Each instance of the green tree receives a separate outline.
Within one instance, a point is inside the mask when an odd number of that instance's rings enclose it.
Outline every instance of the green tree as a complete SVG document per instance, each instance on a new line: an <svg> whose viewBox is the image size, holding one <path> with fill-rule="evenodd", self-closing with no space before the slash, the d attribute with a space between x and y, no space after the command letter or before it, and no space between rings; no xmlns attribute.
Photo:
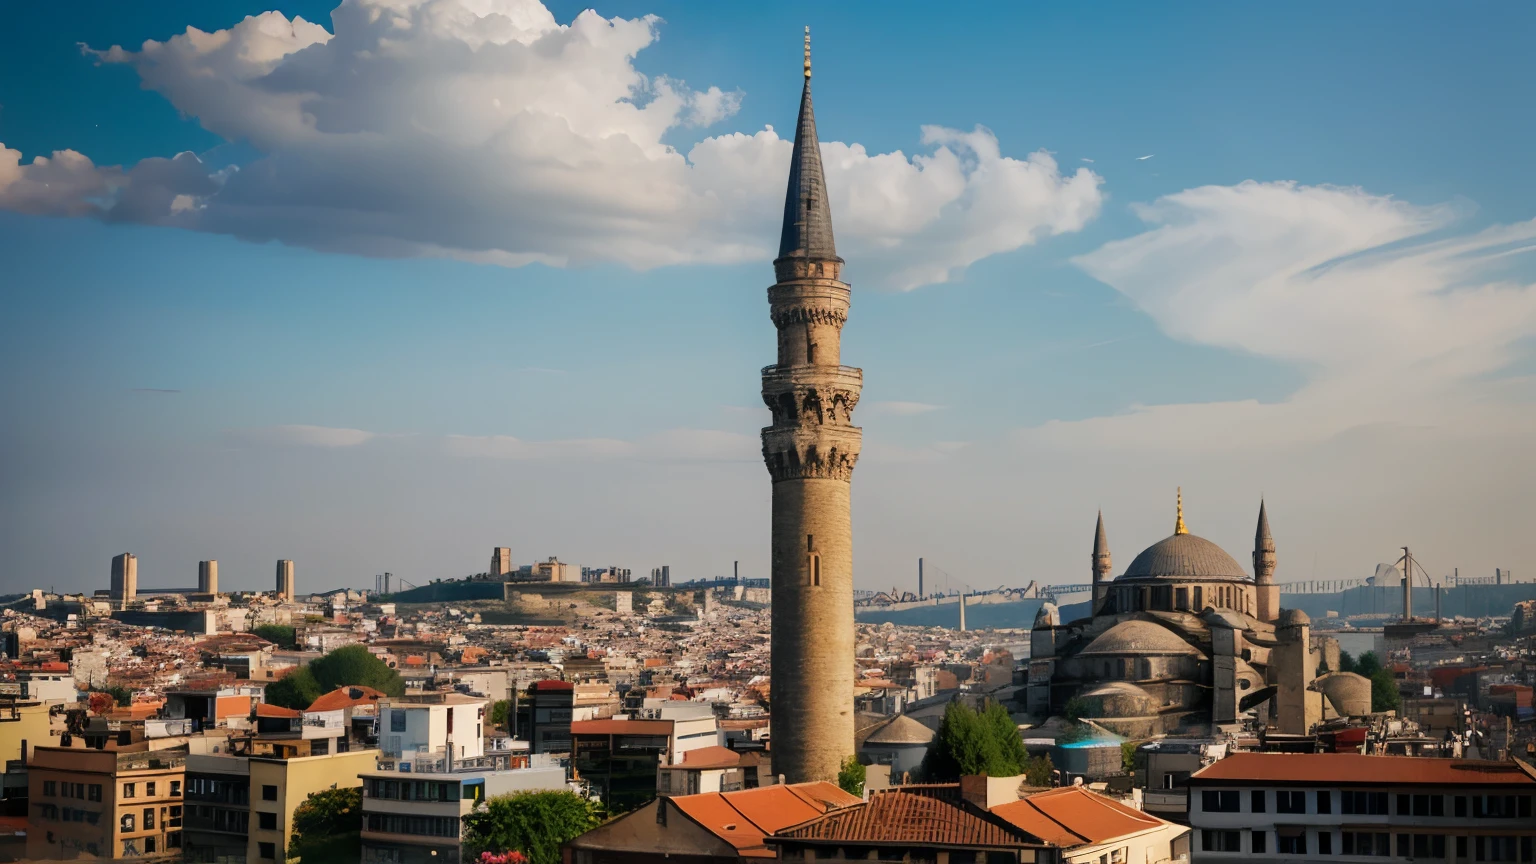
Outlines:
<svg viewBox="0 0 1536 864"><path fill-rule="evenodd" d="M958 701L953 701L947 705L938 731L929 746L922 765L923 777L930 782L951 782L964 775L986 774L995 778L1019 775L1022 767L1014 754L1010 740L1020 738L1010 719L1006 736L1002 734L1000 724L994 719L984 719L983 714Z"/></svg>
<svg viewBox="0 0 1536 864"><path fill-rule="evenodd" d="M981 713L981 719L988 729L989 734L996 740L1000 756L1005 763L1022 769L1029 758L1016 722L1002 704L992 700Z"/></svg>
<svg viewBox="0 0 1536 864"><path fill-rule="evenodd" d="M837 782L841 789L851 795L862 797L866 779L866 767L853 756L849 756L843 763L838 775Z"/></svg>
<svg viewBox="0 0 1536 864"><path fill-rule="evenodd" d="M1397 683L1391 671L1385 668L1379 668L1370 676L1372 697L1372 712L1381 712L1397 710L1401 707L1401 698Z"/></svg>
<svg viewBox="0 0 1536 864"><path fill-rule="evenodd" d="M502 853L518 850L528 857L531 864L561 864L560 848L562 844L598 826L602 822L601 811L596 803L569 791L536 791L497 796L487 800L483 811L479 809L464 817L464 844L467 860L473 860L483 852Z"/></svg>
<svg viewBox="0 0 1536 864"><path fill-rule="evenodd" d="M1373 678L1375 672L1382 668L1379 657L1373 652L1365 652L1354 660L1352 671L1366 678Z"/></svg>
<svg viewBox="0 0 1536 864"><path fill-rule="evenodd" d="M266 687L266 701L279 706L302 710L306 708L322 695L338 687L359 685L373 688L393 697L404 693L404 683L399 674L373 655L363 645L350 645L334 650Z"/></svg>
<svg viewBox="0 0 1536 864"><path fill-rule="evenodd" d="M296 647L296 632L295 627L275 624L269 624L256 627L251 633L284 649L292 649Z"/></svg>
<svg viewBox="0 0 1536 864"><path fill-rule="evenodd" d="M490 722L492 727L505 730L510 732L513 705L512 700L498 700L492 705Z"/></svg>
<svg viewBox="0 0 1536 864"><path fill-rule="evenodd" d="M1346 672L1354 672L1356 668L1356 659L1349 652L1341 650L1340 655L1339 671Z"/></svg>
<svg viewBox="0 0 1536 864"><path fill-rule="evenodd" d="M326 790L312 794L293 811L293 835L288 846L287 855L289 859L301 859L312 864L337 861L357 861L361 857L360 836L362 825L362 811L361 790L358 786Z"/></svg>
<svg viewBox="0 0 1536 864"><path fill-rule="evenodd" d="M1029 786L1038 788L1051 786L1054 767L1049 755L1043 753L1041 756L1029 758L1023 767L1023 773Z"/></svg>

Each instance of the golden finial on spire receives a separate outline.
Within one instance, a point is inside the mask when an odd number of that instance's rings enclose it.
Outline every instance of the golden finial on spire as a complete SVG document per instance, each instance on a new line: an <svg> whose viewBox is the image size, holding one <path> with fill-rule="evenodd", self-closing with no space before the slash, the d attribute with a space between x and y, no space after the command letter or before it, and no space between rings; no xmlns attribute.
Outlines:
<svg viewBox="0 0 1536 864"><path fill-rule="evenodd" d="M811 78L811 49L810 28L807 24L805 28L804 47L804 77L807 79Z"/></svg>
<svg viewBox="0 0 1536 864"><path fill-rule="evenodd" d="M1176 502L1177 516L1175 535L1184 535L1189 533L1184 521L1182 509L1182 488L1178 487Z"/></svg>

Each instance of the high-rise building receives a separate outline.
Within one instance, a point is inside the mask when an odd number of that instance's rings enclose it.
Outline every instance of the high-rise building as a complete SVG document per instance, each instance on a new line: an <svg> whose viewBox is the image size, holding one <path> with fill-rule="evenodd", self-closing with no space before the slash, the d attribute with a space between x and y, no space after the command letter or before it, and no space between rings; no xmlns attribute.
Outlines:
<svg viewBox="0 0 1536 864"><path fill-rule="evenodd" d="M135 601L137 587L137 557L131 553L123 553L113 558L111 576L111 599L124 606Z"/></svg>
<svg viewBox="0 0 1536 864"><path fill-rule="evenodd" d="M788 180L779 254L774 263L776 282L768 291L772 319L778 331L778 361L763 371L763 399L772 412L772 425L762 431L764 457L772 480L772 671L774 768L790 783L834 780L844 759L854 753L854 645L850 495L851 474L861 449L861 430L850 422L862 388L862 370L840 365L840 335L850 304L850 286L840 280L843 261L836 253L812 104L810 40L807 28L803 88Z"/></svg>
<svg viewBox="0 0 1536 864"><path fill-rule="evenodd" d="M198 594L218 594L218 562L214 560L199 561L198 576Z"/></svg>
<svg viewBox="0 0 1536 864"><path fill-rule="evenodd" d="M286 559L277 561L276 570L276 581L275 592L282 601L293 602L296 596L295 589L294 562Z"/></svg>
<svg viewBox="0 0 1536 864"><path fill-rule="evenodd" d="M506 547L494 547L489 573L493 577L504 577L511 572L513 568L511 563L510 548Z"/></svg>

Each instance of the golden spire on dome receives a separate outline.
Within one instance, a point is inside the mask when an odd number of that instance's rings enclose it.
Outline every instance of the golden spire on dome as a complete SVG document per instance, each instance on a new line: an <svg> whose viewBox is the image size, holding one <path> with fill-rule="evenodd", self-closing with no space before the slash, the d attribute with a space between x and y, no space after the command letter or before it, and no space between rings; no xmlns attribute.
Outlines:
<svg viewBox="0 0 1536 864"><path fill-rule="evenodd" d="M1177 517L1175 531L1175 535L1184 535L1189 533L1184 521L1182 509L1182 489L1178 486L1177 497Z"/></svg>
<svg viewBox="0 0 1536 864"><path fill-rule="evenodd" d="M804 77L807 79L811 78L811 51L810 28L807 24L805 28L804 47Z"/></svg>

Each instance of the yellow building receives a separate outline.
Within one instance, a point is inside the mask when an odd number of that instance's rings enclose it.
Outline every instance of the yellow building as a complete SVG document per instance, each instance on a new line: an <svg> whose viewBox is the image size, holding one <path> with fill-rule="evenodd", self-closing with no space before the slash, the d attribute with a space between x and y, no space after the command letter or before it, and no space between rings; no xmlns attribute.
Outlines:
<svg viewBox="0 0 1536 864"><path fill-rule="evenodd" d="M50 732L49 706L40 702L7 699L0 702L0 765L12 760L24 760L25 754L33 748L50 745L56 743Z"/></svg>
<svg viewBox="0 0 1536 864"><path fill-rule="evenodd" d="M363 750L287 759L265 756L254 756L249 759L250 807L248 864L259 864L270 861L286 861L286 850L293 832L292 822L293 812L312 794L326 790L361 786L359 773L375 771L377 764L378 750Z"/></svg>
<svg viewBox="0 0 1536 864"><path fill-rule="evenodd" d="M35 747L29 763L29 823L27 854L29 860L48 861L92 856L108 859L155 859L181 854L182 801L186 748L131 752L55 747Z"/></svg>

